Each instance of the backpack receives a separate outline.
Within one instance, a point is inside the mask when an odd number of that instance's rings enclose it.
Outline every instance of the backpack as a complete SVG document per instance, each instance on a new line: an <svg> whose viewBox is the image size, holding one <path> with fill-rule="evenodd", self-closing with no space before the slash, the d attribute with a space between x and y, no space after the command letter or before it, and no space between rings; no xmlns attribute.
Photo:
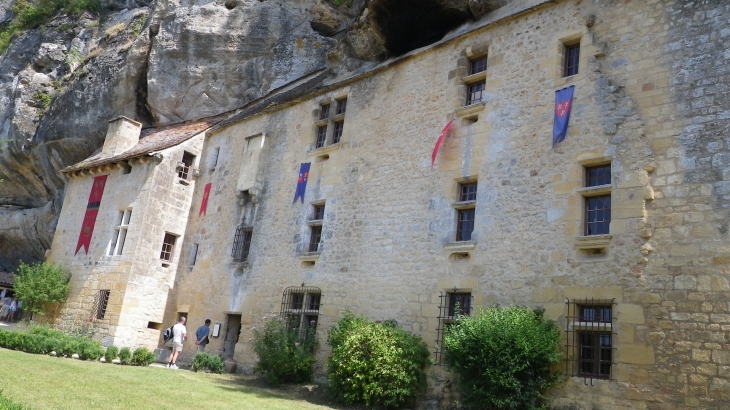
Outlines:
<svg viewBox="0 0 730 410"><path fill-rule="evenodd" d="M173 338L173 328L172 326L165 330L163 337L164 343L166 343L171 339Z"/></svg>

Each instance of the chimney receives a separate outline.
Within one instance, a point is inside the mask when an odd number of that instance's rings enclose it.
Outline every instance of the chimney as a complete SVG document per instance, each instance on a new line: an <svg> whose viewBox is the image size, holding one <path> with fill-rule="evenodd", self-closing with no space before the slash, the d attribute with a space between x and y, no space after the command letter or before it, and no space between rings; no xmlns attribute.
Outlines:
<svg viewBox="0 0 730 410"><path fill-rule="evenodd" d="M142 124L123 116L110 120L101 156L104 158L112 157L130 149L138 143L141 130Z"/></svg>

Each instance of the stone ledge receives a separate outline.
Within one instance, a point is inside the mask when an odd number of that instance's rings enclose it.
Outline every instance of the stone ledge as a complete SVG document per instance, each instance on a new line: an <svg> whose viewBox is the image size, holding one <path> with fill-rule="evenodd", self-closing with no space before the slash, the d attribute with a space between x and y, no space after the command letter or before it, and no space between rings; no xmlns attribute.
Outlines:
<svg viewBox="0 0 730 410"><path fill-rule="evenodd" d="M456 117L463 117L473 115L478 113L484 110L486 103L484 102L481 102L458 108L453 112Z"/></svg>
<svg viewBox="0 0 730 410"><path fill-rule="evenodd" d="M581 188L576 191L584 197L596 196L601 195L610 194L612 190L612 185L610 184L603 185L590 187Z"/></svg>
<svg viewBox="0 0 730 410"><path fill-rule="evenodd" d="M487 74L486 68L485 70L478 73L473 74L463 77L462 76L462 81L467 84L471 84L486 80L486 72Z"/></svg>
<svg viewBox="0 0 730 410"><path fill-rule="evenodd" d="M475 208L476 206L476 200L473 200L469 201L462 201L452 202L451 207L455 209L460 210Z"/></svg>
<svg viewBox="0 0 730 410"><path fill-rule="evenodd" d="M307 157L318 156L330 153L331 152L340 149L341 145L341 143L336 143L338 144L332 144L328 146L311 150L307 153Z"/></svg>
<svg viewBox="0 0 730 410"><path fill-rule="evenodd" d="M314 261L318 259L319 259L321 252L319 251L315 251L317 252L307 252L301 253L297 255L299 260L302 261Z"/></svg>
<svg viewBox="0 0 730 410"><path fill-rule="evenodd" d="M459 242L445 243L443 246L445 251L454 252L461 252L470 250L474 250L476 246L476 242L472 241L462 241L464 242Z"/></svg>
<svg viewBox="0 0 730 410"><path fill-rule="evenodd" d="M310 226L322 226L323 224L323 219L320 219L316 220L311 220L307 221L307 225Z"/></svg>
<svg viewBox="0 0 730 410"><path fill-rule="evenodd" d="M596 249L607 248L609 245L612 237L609 233L608 235L604 235L582 236L575 238L575 247L579 249Z"/></svg>

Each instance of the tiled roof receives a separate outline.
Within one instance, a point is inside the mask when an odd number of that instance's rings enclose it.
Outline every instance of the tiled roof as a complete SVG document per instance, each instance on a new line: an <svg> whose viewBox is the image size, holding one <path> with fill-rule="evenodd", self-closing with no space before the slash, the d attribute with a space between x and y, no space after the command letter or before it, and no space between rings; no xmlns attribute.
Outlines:
<svg viewBox="0 0 730 410"><path fill-rule="evenodd" d="M0 285L6 285L4 286L10 285L11 287L14 283L14 276L12 273L4 272L0 272Z"/></svg>
<svg viewBox="0 0 730 410"><path fill-rule="evenodd" d="M220 119L208 119L198 121L144 129L141 131L140 140L135 146L128 150L112 157L104 158L100 158L102 150L98 150L90 157L83 161L71 166L64 168L61 172L70 172L94 167L102 165L116 163L125 160L146 155L166 149L177 145L201 133L220 121Z"/></svg>

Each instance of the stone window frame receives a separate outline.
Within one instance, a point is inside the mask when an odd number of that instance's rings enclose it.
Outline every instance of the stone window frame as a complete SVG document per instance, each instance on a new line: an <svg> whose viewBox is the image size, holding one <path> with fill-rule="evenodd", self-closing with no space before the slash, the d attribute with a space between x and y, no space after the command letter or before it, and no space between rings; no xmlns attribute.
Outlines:
<svg viewBox="0 0 730 410"><path fill-rule="evenodd" d="M100 289L95 299L93 308L94 312L94 317L98 320L104 320L107 309L111 291L110 289Z"/></svg>
<svg viewBox="0 0 730 410"><path fill-rule="evenodd" d="M469 259L469 251L475 249L476 244L476 240L473 235L476 228L476 216L477 200L479 191L478 186L478 179L475 175L462 178L455 179L456 188L453 190L454 196L450 206L454 211L454 216L453 229L449 232L450 241L444 244L444 249L451 254L451 259L455 261L464 261ZM469 240L458 240L460 215L464 212L474 210L474 222ZM462 197L462 187L476 184L477 189L473 194L475 199L470 199Z"/></svg>
<svg viewBox="0 0 730 410"><path fill-rule="evenodd" d="M604 55L605 44L599 44L594 42L594 36L589 27L586 26L579 29L562 32L556 35L556 39L550 51L549 64L549 77L555 78L555 87L561 87L584 78L591 57L600 57ZM578 64L578 71L575 75L566 76L565 69L567 47L579 45L580 49Z"/></svg>
<svg viewBox="0 0 730 410"><path fill-rule="evenodd" d="M454 110L454 116L459 119L465 125L471 125L479 120L479 113L484 110L485 106L488 101L485 97L489 76L490 68L493 64L491 57L491 42L481 42L465 48L460 53L457 59L456 68L449 73L452 85L452 106ZM478 84L484 84L481 101L475 101L471 102L469 99L469 87ZM486 68L482 71L475 73L471 73L472 62L482 59L486 59Z"/></svg>
<svg viewBox="0 0 730 410"><path fill-rule="evenodd" d="M243 263L248 263L250 256L250 251L253 238L253 226L241 224L236 228L231 253L234 262Z"/></svg>
<svg viewBox="0 0 730 410"><path fill-rule="evenodd" d="M591 198L600 197L612 197L613 183L616 179L612 177L613 170L611 158L600 157L584 160L579 162L582 169L583 179L581 186L576 192L582 197L582 206L581 229L582 235L577 237L575 241L576 248L590 256L599 256L606 255L611 241L612 236L609 229L609 233L591 235L587 235L587 210L588 202ZM593 186L588 186L588 178L587 173L591 168L607 166L611 167L611 183Z"/></svg>
<svg viewBox="0 0 730 410"><path fill-rule="evenodd" d="M199 250L199 244L197 243L191 243L190 245L190 249L188 255L188 266L190 267L194 267L197 262L197 258Z"/></svg>
<svg viewBox="0 0 730 410"><path fill-rule="evenodd" d="M169 266L170 263L173 263L175 257L176 245L178 240L181 236L170 232L165 232L163 239L160 256L160 260L162 261L162 266L165 267Z"/></svg>
<svg viewBox="0 0 730 410"><path fill-rule="evenodd" d="M117 224L114 229L112 239L108 252L108 256L122 256L124 245L129 229L129 225L133 209L131 207L119 211L119 216Z"/></svg>
<svg viewBox="0 0 730 410"><path fill-rule="evenodd" d="M459 288L455 286L451 289L447 289L439 292L439 301L436 333L435 348L434 354L436 364L441 366L443 355L443 342L446 330L456 319L454 307L454 300L453 295L458 295L461 297L468 297L470 302L467 310L463 315L470 316L474 308L475 292L470 288Z"/></svg>
<svg viewBox="0 0 730 410"><path fill-rule="evenodd" d="M309 226L309 236L307 242L307 253L312 254L317 254L321 253L322 245L322 241L323 227L326 209L326 201L323 200L319 201L310 202L311 208L311 213L306 224ZM315 244L315 237L318 239Z"/></svg>
<svg viewBox="0 0 730 410"><path fill-rule="evenodd" d="M307 332L312 328L312 336L316 336L317 327L322 309L323 294L320 288L311 286L304 286L304 282L301 286L293 286L286 288L282 294L282 302L280 312L280 318L285 321L287 328L292 328L291 324L296 323L296 328L300 329L300 337L305 337ZM311 320L312 316L316 319Z"/></svg>
<svg viewBox="0 0 730 410"><path fill-rule="evenodd" d="M565 374L569 377L579 377L584 379L586 385L590 379L590 385L594 386L594 380L615 380L614 373L616 362L616 345L617 303L615 298L609 299L598 299L585 297L577 299L566 298L566 351ZM604 309L609 308L608 316L600 315L597 321L582 315L585 308L597 308ZM591 363L599 366L597 371L587 372L581 370L582 363ZM589 346L584 346L582 340L587 335L596 336ZM606 360L601 359L602 350L610 350L610 357ZM609 341L608 347L601 348L600 341L607 336ZM608 373L600 371L600 365L608 362L609 368ZM591 357L586 359L584 347L591 349Z"/></svg>
<svg viewBox="0 0 730 410"><path fill-rule="evenodd" d="M216 147L215 147L210 155L209 160L209 167L208 167L210 171L215 171L216 168L218 164L220 153L220 146Z"/></svg>
<svg viewBox="0 0 730 410"><path fill-rule="evenodd" d="M328 159L330 152L341 148L342 138L345 134L345 123L348 105L349 95L349 90L345 90L325 97L317 101L316 106L312 113L313 119L312 138L308 156L315 156L319 159ZM335 127L339 127L339 135L335 135ZM324 115L325 107L327 115ZM324 135L320 132L324 129Z"/></svg>

